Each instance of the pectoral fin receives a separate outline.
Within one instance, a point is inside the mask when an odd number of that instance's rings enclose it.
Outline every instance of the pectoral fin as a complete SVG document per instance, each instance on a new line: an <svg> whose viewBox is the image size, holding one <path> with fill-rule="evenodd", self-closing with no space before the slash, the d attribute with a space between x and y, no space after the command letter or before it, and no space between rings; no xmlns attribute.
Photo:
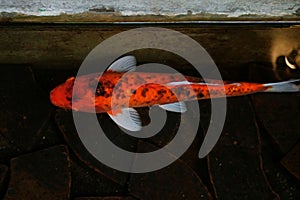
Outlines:
<svg viewBox="0 0 300 200"><path fill-rule="evenodd" d="M168 111L182 113L186 112L187 109L186 106L184 102L175 102L177 103L166 104L160 105L158 106Z"/></svg>
<svg viewBox="0 0 300 200"><path fill-rule="evenodd" d="M134 56L126 56L117 60L111 64L107 70L107 71L122 72L135 71L136 69L136 60Z"/></svg>
<svg viewBox="0 0 300 200"><path fill-rule="evenodd" d="M111 112L113 111L108 112L109 115L112 120L118 125L130 131L137 131L141 130L142 126L141 120L139 115L137 111L135 109L131 108L123 108L125 109L115 111Z"/></svg>

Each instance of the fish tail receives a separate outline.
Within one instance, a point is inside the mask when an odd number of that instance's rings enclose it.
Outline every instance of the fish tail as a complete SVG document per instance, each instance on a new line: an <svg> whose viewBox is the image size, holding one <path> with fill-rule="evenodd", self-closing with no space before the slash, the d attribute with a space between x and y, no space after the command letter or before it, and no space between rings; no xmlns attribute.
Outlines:
<svg viewBox="0 0 300 200"><path fill-rule="evenodd" d="M283 81L284 82L271 83L263 84L263 86L267 88L264 92L296 92L300 91L300 79L291 79L293 80Z"/></svg>

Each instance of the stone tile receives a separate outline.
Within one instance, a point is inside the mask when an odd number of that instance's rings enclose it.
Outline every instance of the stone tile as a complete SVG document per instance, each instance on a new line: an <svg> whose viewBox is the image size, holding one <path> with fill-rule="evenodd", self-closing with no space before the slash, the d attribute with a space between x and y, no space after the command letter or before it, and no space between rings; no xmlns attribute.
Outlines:
<svg viewBox="0 0 300 200"><path fill-rule="evenodd" d="M134 200L136 199L132 197L120 196L110 196L106 197L82 197L76 198L73 200Z"/></svg>
<svg viewBox="0 0 300 200"><path fill-rule="evenodd" d="M111 180L123 186L125 185L128 178L128 174L123 172L118 171L107 166L101 163L88 152L82 143L79 137L76 129L74 123L73 119L72 112L68 111L64 111L59 108L55 118L57 124L65 139L65 140L77 157L88 166L92 169L106 177ZM110 128L110 134L109 138L114 140L118 140L119 138L118 132L121 131L116 127L114 128L108 124L103 129ZM125 140L119 140L123 146L128 146L126 147L131 148L132 143ZM107 120L109 120L107 116L100 116L101 120L110 123L114 123ZM90 113L85 113L87 117L91 115ZM88 125L87 128L91 128Z"/></svg>
<svg viewBox="0 0 300 200"><path fill-rule="evenodd" d="M203 130L201 126L201 122L202 112L200 115L200 124L197 120L197 114L195 109L193 109L193 105L186 101L187 113L179 113L167 112L167 117L166 122L160 131L155 135L144 140L154 145L156 149L159 149L170 143L178 133L178 127L181 126L181 131L185 133L180 139L182 142L186 141L188 137L191 137L190 133L192 130L197 131L197 134L186 151L183 154L180 158L180 160L190 167L203 181L205 185L209 185L208 180L207 182L208 177L207 164L206 158L200 159L198 157L199 151L202 144L203 138ZM201 100L198 104L204 104ZM173 152L168 152L171 154Z"/></svg>
<svg viewBox="0 0 300 200"><path fill-rule="evenodd" d="M282 153L276 147L272 142L269 135L264 132L261 132L262 148L262 155L263 169L270 184L273 189L278 195L282 199L299 199L296 197L300 196L300 182L283 167L280 162L282 158Z"/></svg>
<svg viewBox="0 0 300 200"><path fill-rule="evenodd" d="M25 66L9 66L5 65L0 67L0 82L1 86L0 109L0 128L1 132L0 141L0 160L6 161L13 157L22 153L32 151L43 137L40 133L47 122L49 120L52 108L49 101L48 95L41 90L36 83L30 68Z"/></svg>
<svg viewBox="0 0 300 200"><path fill-rule="evenodd" d="M298 179L300 180L300 155L299 157L300 149L300 142L298 142L292 149L292 150L287 153L281 161L281 164L292 174Z"/></svg>
<svg viewBox="0 0 300 200"><path fill-rule="evenodd" d="M259 132L248 97L237 97L235 98L227 98L227 115L222 134L218 142L208 156L210 177L217 199L272 199L278 195L273 191L265 177L262 167Z"/></svg>
<svg viewBox="0 0 300 200"><path fill-rule="evenodd" d="M56 200L69 199L70 195L71 176L70 171L70 163L67 148L62 145L61 146L57 146L32 153L20 156L12 159L10 164L10 168L11 174L8 188L4 200L13 199L20 200L24 199L38 200L42 199L47 200Z"/></svg>
<svg viewBox="0 0 300 200"><path fill-rule="evenodd" d="M252 103L257 117L261 125L265 130L267 134L269 134L274 142L278 147L283 154L288 152L296 143L300 138L299 132L300 126L299 120L300 118L299 114L300 106L300 93L291 93L273 94L269 93L267 94L256 94L251 96Z"/></svg>
<svg viewBox="0 0 300 200"><path fill-rule="evenodd" d="M6 191L6 184L8 177L8 167L5 165L0 165L0 198L2 198L2 195L3 197Z"/></svg>
<svg viewBox="0 0 300 200"><path fill-rule="evenodd" d="M145 173L141 173L131 174L130 179L128 185L128 189L130 194L139 199L212 199L212 197L200 178L186 163L179 159L170 165L162 169L153 172ZM138 146L138 151L143 152L150 152L158 148L148 143L140 142Z"/></svg>
<svg viewBox="0 0 300 200"><path fill-rule="evenodd" d="M96 196L111 196L122 195L126 193L126 189L125 187L118 184L100 173L99 173L92 169L84 163L72 155L71 158L71 171L72 177L71 192L73 197Z"/></svg>

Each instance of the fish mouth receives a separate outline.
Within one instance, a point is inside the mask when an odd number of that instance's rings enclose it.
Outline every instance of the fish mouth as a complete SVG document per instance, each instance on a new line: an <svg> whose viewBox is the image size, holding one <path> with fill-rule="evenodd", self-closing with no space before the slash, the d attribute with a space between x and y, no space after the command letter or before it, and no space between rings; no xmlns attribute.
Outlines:
<svg viewBox="0 0 300 200"><path fill-rule="evenodd" d="M50 95L50 100L52 104L58 107L66 109L71 109L72 107L72 99L73 87L75 79L76 78L72 77L68 79L66 79L68 80L64 83L51 90Z"/></svg>
<svg viewBox="0 0 300 200"><path fill-rule="evenodd" d="M59 100L61 99L57 96L59 96L59 88L57 87L55 88L52 90L51 89L50 96L50 100L52 104L56 106L60 106Z"/></svg>
<svg viewBox="0 0 300 200"><path fill-rule="evenodd" d="M65 108L69 108L71 104L72 99L67 97L66 94L64 84L53 89L50 93L50 100L52 104L58 107Z"/></svg>

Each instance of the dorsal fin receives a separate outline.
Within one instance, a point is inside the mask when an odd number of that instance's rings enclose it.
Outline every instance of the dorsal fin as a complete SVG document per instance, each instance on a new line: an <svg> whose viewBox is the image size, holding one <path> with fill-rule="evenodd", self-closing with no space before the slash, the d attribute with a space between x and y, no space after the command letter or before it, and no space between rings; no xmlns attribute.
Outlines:
<svg viewBox="0 0 300 200"><path fill-rule="evenodd" d="M119 72L123 72L134 71L136 70L136 58L133 56L126 56L119 59L114 62L108 67L107 71Z"/></svg>

